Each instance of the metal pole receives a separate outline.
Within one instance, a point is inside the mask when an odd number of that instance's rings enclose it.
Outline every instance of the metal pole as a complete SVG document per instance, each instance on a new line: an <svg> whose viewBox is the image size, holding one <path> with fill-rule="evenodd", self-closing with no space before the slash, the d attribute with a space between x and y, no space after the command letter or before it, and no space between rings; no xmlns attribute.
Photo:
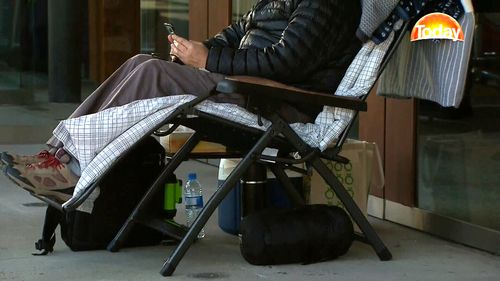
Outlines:
<svg viewBox="0 0 500 281"><path fill-rule="evenodd" d="M87 1L48 0L48 25L49 33L48 37L49 51L49 101L62 103L67 102L75 103L81 101L81 80L82 24L82 19L83 5Z"/></svg>

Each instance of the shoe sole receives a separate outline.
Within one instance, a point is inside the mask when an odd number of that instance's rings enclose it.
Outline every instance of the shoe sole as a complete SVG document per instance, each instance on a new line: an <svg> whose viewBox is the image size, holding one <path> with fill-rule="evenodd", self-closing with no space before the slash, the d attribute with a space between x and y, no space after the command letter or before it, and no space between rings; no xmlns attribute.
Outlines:
<svg viewBox="0 0 500 281"><path fill-rule="evenodd" d="M3 161L0 161L0 170L5 174L7 173L7 169L9 166L10 165L6 165Z"/></svg>
<svg viewBox="0 0 500 281"><path fill-rule="evenodd" d="M0 155L0 165L2 164L8 166L9 166L13 165L13 161L12 160L6 153L7 152L2 152Z"/></svg>
<svg viewBox="0 0 500 281"><path fill-rule="evenodd" d="M0 153L0 165L5 164L3 165L12 166L16 164L20 165L33 164L30 162L15 162L13 158L6 153L8 152L4 152ZM40 162L45 161L46 158L40 158L34 162L32 163L36 163Z"/></svg>
<svg viewBox="0 0 500 281"><path fill-rule="evenodd" d="M11 181L12 181L17 185L27 191L31 194L35 196L39 195L40 196L44 196L49 198L54 199L59 202L65 202L69 200L72 196L73 195L66 194L59 191L54 190L54 191L34 188L15 176L10 174L18 172L14 169L10 167L8 167L6 173L6 174Z"/></svg>

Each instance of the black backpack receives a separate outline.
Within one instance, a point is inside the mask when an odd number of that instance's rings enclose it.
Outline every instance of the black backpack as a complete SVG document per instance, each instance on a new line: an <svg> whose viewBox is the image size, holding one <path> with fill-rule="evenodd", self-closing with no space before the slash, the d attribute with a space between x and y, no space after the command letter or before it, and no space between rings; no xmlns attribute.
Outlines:
<svg viewBox="0 0 500 281"><path fill-rule="evenodd" d="M153 137L147 137L130 151L112 167L110 172L99 182L100 194L94 202L92 213L77 211L72 211L65 214L50 205L47 209L43 229L42 238L35 243L36 249L43 252L33 255L45 255L53 250L55 242L55 230L59 224L62 238L71 250L78 251L105 249L108 244L115 236L144 194L159 174L164 165L165 154L164 149ZM158 244L163 238L161 233L143 225L136 224L123 246L142 246ZM150 211L170 219L176 214L170 212L167 216L163 211L163 196L156 196ZM168 178L168 182L176 182L175 175Z"/></svg>

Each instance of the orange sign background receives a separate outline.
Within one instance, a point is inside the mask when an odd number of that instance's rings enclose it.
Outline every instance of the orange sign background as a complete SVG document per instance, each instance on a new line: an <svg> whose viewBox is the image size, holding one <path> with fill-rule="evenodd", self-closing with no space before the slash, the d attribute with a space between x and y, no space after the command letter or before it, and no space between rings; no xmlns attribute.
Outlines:
<svg viewBox="0 0 500 281"><path fill-rule="evenodd" d="M455 41L464 41L464 35L461 27L459 23L452 17L446 14L442 13L431 13L421 18L415 25L411 33L411 41L414 41L428 39L449 39Z"/></svg>

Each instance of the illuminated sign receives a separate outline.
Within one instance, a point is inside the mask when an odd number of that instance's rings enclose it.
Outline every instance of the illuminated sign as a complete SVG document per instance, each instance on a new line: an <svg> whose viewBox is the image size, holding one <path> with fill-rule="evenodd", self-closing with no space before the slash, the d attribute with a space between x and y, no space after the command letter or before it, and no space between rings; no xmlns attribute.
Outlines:
<svg viewBox="0 0 500 281"><path fill-rule="evenodd" d="M426 39L449 39L455 41L464 41L464 35L461 27L459 23L452 17L446 14L442 13L432 13L426 15L417 21L411 33L411 41L423 40Z"/></svg>

